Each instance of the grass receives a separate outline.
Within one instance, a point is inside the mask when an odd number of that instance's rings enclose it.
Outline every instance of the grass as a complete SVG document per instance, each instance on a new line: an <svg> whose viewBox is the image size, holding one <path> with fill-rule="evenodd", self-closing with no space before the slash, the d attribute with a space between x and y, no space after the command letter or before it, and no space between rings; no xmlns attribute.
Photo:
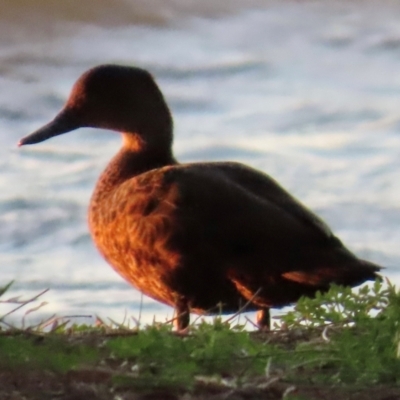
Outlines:
<svg viewBox="0 0 400 400"><path fill-rule="evenodd" d="M45 338L39 336L35 337L7 335L0 337L0 369L8 369L18 371L31 369L41 369L59 373L64 373L79 366L84 362L87 365L93 364L98 358L98 351L94 348L84 345L74 345L67 343L60 337L52 335Z"/></svg>
<svg viewBox="0 0 400 400"><path fill-rule="evenodd" d="M379 394L395 393L392 396L400 396L400 295L390 283L377 281L371 286L365 286L357 291L334 285L328 293L318 294L314 299L302 298L291 312L280 318L272 332L247 332L242 325L224 322L217 316L211 324L202 322L192 327L187 335L173 333L171 324L154 324L143 329L128 329L122 326L114 327L103 324L99 327L52 322L25 329L12 328L6 321L7 317L0 317L3 328L0 332L0 397L9 390L1 376L20 375L22 370L26 376L39 375L38 381L43 382L40 390L30 381L21 381L17 386L22 398L35 390L43 397L47 386L56 385L59 393L70 394L73 387L78 388L96 387L95 399L112 392L124 399L127 393L138 393L145 397L151 393L166 393L174 399L186 394L188 399L212 395L216 398L231 398L309 399L326 398L379 399ZM11 285L6 285L0 292L1 297L9 290ZM26 306L34 301L19 302L17 307Z"/></svg>

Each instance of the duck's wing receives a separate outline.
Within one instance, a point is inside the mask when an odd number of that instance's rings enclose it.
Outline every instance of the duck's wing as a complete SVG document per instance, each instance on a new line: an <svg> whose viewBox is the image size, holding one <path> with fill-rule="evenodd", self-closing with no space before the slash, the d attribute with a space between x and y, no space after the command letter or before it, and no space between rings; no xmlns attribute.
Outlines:
<svg viewBox="0 0 400 400"><path fill-rule="evenodd" d="M295 199L270 177L243 165L234 163L209 163L207 164L192 164L175 168L169 171L170 179L178 184L179 202L176 209L178 232L175 238L182 251L183 257L193 268L188 269L188 274L202 270L212 276L216 271L226 274L244 296L250 298L259 288L263 288L263 292L273 294L275 300L267 299L263 304L273 304L293 301L302 294L308 294L319 289L325 289L331 283L354 285L373 278L378 267L358 259L335 237L327 225ZM284 293L291 290L292 294Z"/></svg>
<svg viewBox="0 0 400 400"><path fill-rule="evenodd" d="M305 224L312 229L316 230L321 236L325 236L330 239L335 238L331 230L327 224L315 214L302 204L279 184L278 182L268 175L243 164L232 162L221 162L219 163L213 163L212 166L223 173L227 179L243 188L245 190L260 198L273 204L284 212L291 215Z"/></svg>

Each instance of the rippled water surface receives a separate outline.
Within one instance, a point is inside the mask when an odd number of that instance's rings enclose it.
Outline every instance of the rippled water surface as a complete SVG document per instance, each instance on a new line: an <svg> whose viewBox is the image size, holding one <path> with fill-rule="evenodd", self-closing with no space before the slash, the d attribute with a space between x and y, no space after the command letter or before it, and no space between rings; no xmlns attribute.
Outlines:
<svg viewBox="0 0 400 400"><path fill-rule="evenodd" d="M267 172L327 221L338 236L357 254L387 267L387 275L398 283L400 278L400 166L399 162L400 148L400 4L393 1L369 2L259 1L240 2L136 1L132 0L72 2L29 1L17 0L0 6L0 231L1 282L16 281L12 295L30 296L50 287L44 299L49 303L42 311L46 314L96 314L121 320L125 312L138 317L141 296L119 277L99 256L91 241L86 224L86 210L96 179L120 144L119 137L114 133L84 129L31 147L16 149L17 140L53 117L63 104L75 79L86 69L96 64L113 62L144 67L153 73L166 96L175 117L175 153L181 161L216 160L238 160ZM160 322L173 315L171 309L144 297L142 321L150 321L155 314Z"/></svg>

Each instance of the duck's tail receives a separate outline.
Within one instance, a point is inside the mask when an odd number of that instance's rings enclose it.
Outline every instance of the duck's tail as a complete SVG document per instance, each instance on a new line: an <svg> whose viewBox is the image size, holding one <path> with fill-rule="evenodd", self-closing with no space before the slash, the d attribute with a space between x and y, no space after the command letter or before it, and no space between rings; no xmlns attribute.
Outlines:
<svg viewBox="0 0 400 400"><path fill-rule="evenodd" d="M360 284L366 280L383 280L383 278L381 274L380 273L381 270L386 268L366 260L360 259L359 258L360 265L360 269L362 269L365 279L360 282L359 284Z"/></svg>

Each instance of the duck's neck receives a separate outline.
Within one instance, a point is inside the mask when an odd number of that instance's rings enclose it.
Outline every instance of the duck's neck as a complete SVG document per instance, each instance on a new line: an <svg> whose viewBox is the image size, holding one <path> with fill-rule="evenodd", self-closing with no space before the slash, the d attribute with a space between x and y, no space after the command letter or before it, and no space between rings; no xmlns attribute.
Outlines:
<svg viewBox="0 0 400 400"><path fill-rule="evenodd" d="M129 134L123 134L123 146L113 158L99 178L93 196L97 200L108 196L125 181L133 177L153 169L160 168L164 166L178 164L173 156L172 151L172 143L159 143L156 145L141 142L136 136Z"/></svg>

